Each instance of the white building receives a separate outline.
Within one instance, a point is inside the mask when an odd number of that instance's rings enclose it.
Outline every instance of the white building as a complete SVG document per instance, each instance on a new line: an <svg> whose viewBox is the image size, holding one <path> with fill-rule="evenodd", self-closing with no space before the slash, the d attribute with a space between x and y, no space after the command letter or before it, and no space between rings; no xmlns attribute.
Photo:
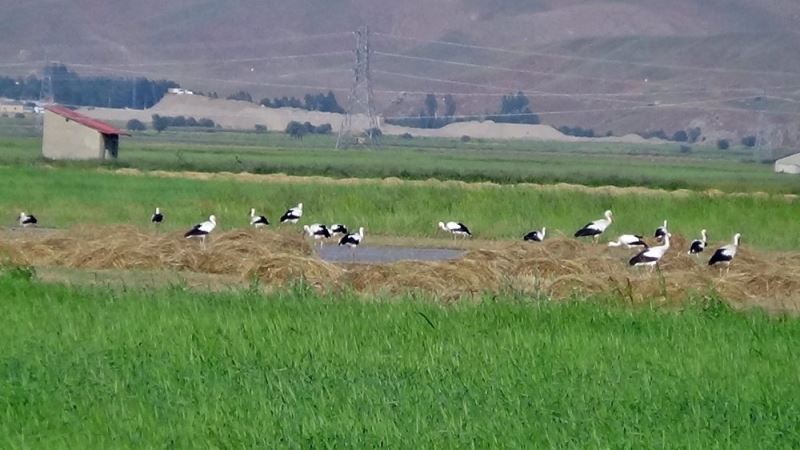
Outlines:
<svg viewBox="0 0 800 450"><path fill-rule="evenodd" d="M792 155L776 160L774 170L777 173L800 174L800 152Z"/></svg>

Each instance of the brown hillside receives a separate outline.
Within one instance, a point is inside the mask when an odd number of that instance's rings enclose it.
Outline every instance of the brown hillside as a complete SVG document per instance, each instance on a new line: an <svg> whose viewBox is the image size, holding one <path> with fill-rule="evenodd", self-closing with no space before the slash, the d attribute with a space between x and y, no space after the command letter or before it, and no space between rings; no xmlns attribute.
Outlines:
<svg viewBox="0 0 800 450"><path fill-rule="evenodd" d="M127 2L121 0L50 2L7 2L0 26L0 72L19 74L37 73L46 60L60 60L79 72L171 78L192 89L226 94L246 88L254 97L296 95L332 88L343 104L349 88L352 38L347 32L366 22L372 28L374 85L379 110L386 116L416 115L420 111L424 92L455 93L460 113L496 112L502 93L524 90L544 122L556 125L579 125L617 134L654 129L674 130L701 125L708 139L761 133L770 146L793 146L800 140L800 67L800 2L789 0L676 0L672 1L526 0L409 0L401 2L385 0L235 0L223 2L191 0ZM285 56L309 54L317 56L290 58Z"/></svg>

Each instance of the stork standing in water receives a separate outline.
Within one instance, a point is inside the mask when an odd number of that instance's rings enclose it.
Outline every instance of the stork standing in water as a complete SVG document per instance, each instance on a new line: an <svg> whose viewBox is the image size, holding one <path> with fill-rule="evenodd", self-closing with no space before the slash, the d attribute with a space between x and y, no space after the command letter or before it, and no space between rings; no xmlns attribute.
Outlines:
<svg viewBox="0 0 800 450"><path fill-rule="evenodd" d="M320 248L324 245L323 239L329 239L332 235L330 231L325 224L313 224L304 226L304 230L309 237L313 237L315 241L320 241Z"/></svg>
<svg viewBox="0 0 800 450"><path fill-rule="evenodd" d="M151 217L151 223L153 223L156 227L160 226L163 222L165 218L163 214L161 212L159 207L156 207L154 213Z"/></svg>
<svg viewBox="0 0 800 450"><path fill-rule="evenodd" d="M739 244L740 246L741 233L736 233L732 243L721 247L717 249L710 259L708 263L709 266L717 266L726 268L726 275L729 270L730 264L736 255Z"/></svg>
<svg viewBox="0 0 800 450"><path fill-rule="evenodd" d="M629 265L635 267L650 266L653 271L670 247L670 235L668 233L663 236L663 244L660 246L653 247L643 250L629 260Z"/></svg>
<svg viewBox="0 0 800 450"><path fill-rule="evenodd" d="M701 239L696 239L691 242L690 247L688 253L692 255L697 255L705 250L707 243L707 232L704 228L701 232Z"/></svg>
<svg viewBox="0 0 800 450"><path fill-rule="evenodd" d="M303 214L303 203L299 203L294 207L290 208L282 215L280 219L280 223L290 223L295 224L299 221Z"/></svg>
<svg viewBox="0 0 800 450"><path fill-rule="evenodd" d="M198 238L201 240L204 251L206 248L206 243L208 235L215 229L216 225L216 218L214 215L210 215L207 221L202 222L196 225L184 234L184 237L188 239L191 238Z"/></svg>
<svg viewBox="0 0 800 450"><path fill-rule="evenodd" d="M586 225L574 233L574 237L586 237L591 236L596 244L599 237L613 222L613 213L608 209L604 214L604 219L599 219L586 224Z"/></svg>
<svg viewBox="0 0 800 450"><path fill-rule="evenodd" d="M629 249L635 247L640 247L647 248L649 247L641 235L623 234L618 237L616 241L612 241L608 243L608 247L618 247L623 246Z"/></svg>
<svg viewBox="0 0 800 450"><path fill-rule="evenodd" d="M667 226L667 220L665 219L662 226L658 227L655 231L654 236L658 242L662 242L664 237L665 236L669 234Z"/></svg>
<svg viewBox="0 0 800 450"><path fill-rule="evenodd" d="M250 213L250 225L257 229L263 228L265 226L270 224L268 218L262 215L257 215L255 208L251 208Z"/></svg>
<svg viewBox="0 0 800 450"><path fill-rule="evenodd" d="M523 236L523 240L526 241L539 242L543 242L546 234L546 227L542 227L541 231L537 230L532 231Z"/></svg>
<svg viewBox="0 0 800 450"><path fill-rule="evenodd" d="M438 224L439 228L452 234L454 238L459 235L466 237L472 237L472 234L468 227L460 222L450 221L446 223L442 222Z"/></svg>
<svg viewBox="0 0 800 450"><path fill-rule="evenodd" d="M25 212L21 212L18 219L19 225L25 228L30 226L34 226L38 224L38 220L35 216L26 214Z"/></svg>
<svg viewBox="0 0 800 450"><path fill-rule="evenodd" d="M351 251L351 259L354 263L355 259L355 250L361 243L363 241L365 232L363 227L360 227L358 232L345 235L339 242L339 246L345 245L349 247Z"/></svg>

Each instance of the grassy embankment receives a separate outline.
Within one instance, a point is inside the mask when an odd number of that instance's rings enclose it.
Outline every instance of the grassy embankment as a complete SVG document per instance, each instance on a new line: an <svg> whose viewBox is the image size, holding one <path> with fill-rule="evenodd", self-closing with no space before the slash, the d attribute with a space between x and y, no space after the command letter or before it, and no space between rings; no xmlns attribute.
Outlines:
<svg viewBox="0 0 800 450"><path fill-rule="evenodd" d="M586 447L797 448L800 444L797 422L800 391L795 344L800 338L800 321L755 312L735 313L713 300L700 301L679 312L615 306L597 302L537 303L512 298L442 307L422 300L362 302L345 296L334 300L299 289L265 297L254 289L207 295L178 288L158 290L72 288L27 281L22 277L0 276L5 313L0 318L0 335L5 347L0 364L0 447L273 447L277 446L388 447Z"/></svg>

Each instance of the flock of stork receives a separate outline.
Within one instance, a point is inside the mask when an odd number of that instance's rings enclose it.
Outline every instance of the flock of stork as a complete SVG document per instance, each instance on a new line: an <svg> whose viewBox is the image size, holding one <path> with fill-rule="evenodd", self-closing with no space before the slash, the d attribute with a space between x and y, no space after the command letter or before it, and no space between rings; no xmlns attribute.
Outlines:
<svg viewBox="0 0 800 450"><path fill-rule="evenodd" d="M628 261L631 266L648 266L654 269L670 248L670 235L666 220L655 231L654 236L661 245L649 247L642 235L628 234L620 235L616 240L608 243L609 247L641 248L639 252ZM347 246L354 250L364 240L364 228L360 227L358 232L351 233L345 225L339 224L328 225L317 223L303 226L305 233L323 246L324 240L335 236L340 237L338 245ZM604 214L604 218L590 222L574 233L574 238L591 237L595 243L613 222L613 213L608 209ZM709 266L721 266L728 267L735 256L742 236L738 233L734 237L732 243L716 249L708 262ZM208 220L195 225L183 235L187 238L199 238L205 248L207 238L217 225L216 216L210 215ZM456 236L471 237L472 233L467 226L459 221L439 222L439 228ZM280 223L296 224L303 215L303 202L288 209L280 218ZM699 255L707 248L707 232L703 228L700 238L692 241L688 250L688 254ZM271 224L266 216L256 214L254 207L250 212L250 225L257 229ZM523 241L541 242L545 239L546 227L525 234ZM24 227L35 225L39 222L35 216L21 212L19 216L19 224ZM159 226L164 220L165 216L157 207L150 221Z"/></svg>
<svg viewBox="0 0 800 450"><path fill-rule="evenodd" d="M654 269L669 249L671 233L667 230L667 220L664 220L663 224L656 229L654 236L661 245L650 247L645 241L643 235L629 234L620 235L615 241L608 242L609 247L641 248L641 250L629 260L629 266L648 266ZM574 238L591 237L595 243L599 238L613 222L613 213L608 209L604 214L604 218L590 222L574 233ZM715 251L708 262L708 266L721 266L728 267L735 256L742 236L738 233L734 236L732 244L722 246ZM467 226L460 222L439 222L440 228L453 234L471 238L472 234ZM704 251L708 245L707 238L707 232L704 228L701 232L701 238L693 240L689 245L688 254L698 255ZM541 242L545 239L546 226L539 230L531 231L523 236L523 241Z"/></svg>
<svg viewBox="0 0 800 450"><path fill-rule="evenodd" d="M350 233L347 227L341 224L334 224L329 227L324 224L316 223L302 227L308 236L322 243L321 239L328 239L335 236L340 236L339 246L347 246L352 249L360 245L364 237L364 227L359 228L358 232ZM187 238L200 238L204 246L207 236L216 228L216 217L212 214L208 220L195 225L183 235ZM280 218L280 223L296 224L303 215L303 203L298 203L297 205L288 209ZM261 228L271 224L266 216L256 214L255 208L250 209L250 225L255 228ZM157 208L151 219L153 223L160 224L165 219L161 211Z"/></svg>

